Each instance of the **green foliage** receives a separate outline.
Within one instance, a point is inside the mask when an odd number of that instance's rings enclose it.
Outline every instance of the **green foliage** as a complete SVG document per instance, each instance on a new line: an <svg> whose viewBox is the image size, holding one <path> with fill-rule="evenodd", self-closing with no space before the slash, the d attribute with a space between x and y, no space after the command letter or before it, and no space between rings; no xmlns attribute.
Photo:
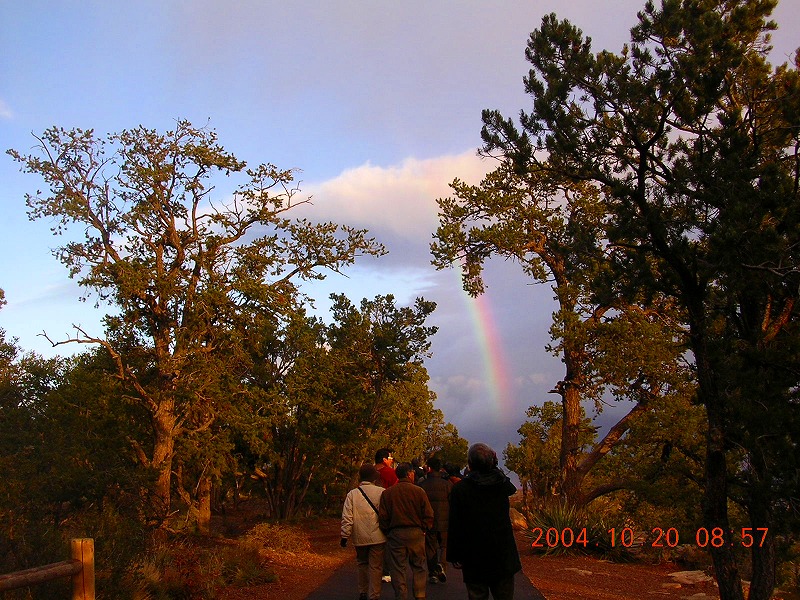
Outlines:
<svg viewBox="0 0 800 600"><path fill-rule="evenodd" d="M441 461L442 465L456 465L459 470L466 466L468 446L468 441L460 437L458 430L452 423L446 423L442 412L434 408L426 428L426 437L422 454L425 460L435 456Z"/></svg>
<svg viewBox="0 0 800 600"><path fill-rule="evenodd" d="M337 363L336 393L344 423L342 445L343 462L354 467L373 459L375 450L382 447L391 447L397 455L408 460L423 453L427 425L433 420L435 397L428 387L429 377L422 363L429 354L431 338L438 328L424 324L435 308L435 304L418 297L412 307L398 307L393 295L378 296L372 300L363 299L358 308L342 295L333 295L332 321L327 332L327 342Z"/></svg>
<svg viewBox="0 0 800 600"><path fill-rule="evenodd" d="M424 364L435 328L424 324L436 305L420 298L411 307L398 307L391 295L363 301L359 308L337 295L331 325L307 315L300 281L323 278L326 270L340 271L363 255L383 255L384 249L361 229L289 218L291 209L301 203L291 173L266 164L251 169L219 145L214 131L179 120L174 130L161 133L141 127L102 137L90 130L51 128L38 137L32 155L8 151L24 170L45 180L44 190L25 196L31 218L51 220L54 234L70 236L55 252L88 295L111 307L100 336L77 327L73 337L53 342L94 344L93 352L50 362L22 352L0 332L0 464L5 476L0 501L0 565L10 571L61 559L68 536L95 537L100 583L106 593L123 597L130 564L138 564L142 595L154 597L211 597L220 579L252 579L253 562L226 569L226 559L191 544L183 548L158 547L152 560L142 560L153 528L205 532L212 508L251 492L254 475L273 506L269 517L287 519L313 500L316 511L341 504L337 492L348 484L351 469L379 446L391 444L410 456L423 453L428 429L436 414ZM215 201L211 191L227 176L241 181L230 200ZM457 444L457 431L450 427L446 443Z"/></svg>
<svg viewBox="0 0 800 600"><path fill-rule="evenodd" d="M505 466L519 475L527 500L527 491L531 492L534 501L558 494L561 475L560 458L562 423L562 411L559 405L551 401L546 401L541 407L535 406L529 407L526 412L528 420L517 430L521 437L519 444L515 445L509 444L504 452ZM594 441L595 433L590 421L583 415L580 439L581 449L585 449Z"/></svg>
<svg viewBox="0 0 800 600"><path fill-rule="evenodd" d="M435 396L428 389L428 375L422 364L435 329L423 324L435 306L419 298L413 307L398 307L391 295L363 301L359 309L342 296L334 296L333 324L327 325L298 310L276 327L266 319L253 319L242 334L240 373L247 387L239 391L244 400L231 424L244 467L257 471L272 507L272 516L282 519L291 518L305 501L311 497L318 506L325 506L329 494L349 485L353 468L372 457L376 448L391 446L399 456L413 457L422 454L426 430L433 416ZM342 472L326 472L327 465L338 465Z"/></svg>
<svg viewBox="0 0 800 600"><path fill-rule="evenodd" d="M126 435L136 436L135 417L113 402L118 389L103 374L101 353L66 359L45 360L33 355L19 356L10 349L2 368L5 390L0 401L0 465L4 473L4 485L0 500L0 563L3 573L64 560L71 537L95 537L98 561L109 565L111 572L122 568L139 547L146 526L143 520L142 501L152 481L150 474L135 467Z"/></svg>
<svg viewBox="0 0 800 600"><path fill-rule="evenodd" d="M125 387L125 397L136 402L149 418L150 439L135 446L138 461L158 472L150 511L162 519L171 511L172 472L182 472L184 477L218 477L230 440L223 430L230 417L230 386L238 355L237 324L247 323L263 313L276 324L302 300L297 281L322 278L324 269L339 271L361 255L381 255L384 249L362 230L287 218L287 212L306 200L297 200L292 173L266 164L251 169L219 145L214 131L179 120L174 130L163 133L141 127L100 138L91 130L51 128L43 133L33 154L8 151L25 171L42 177L48 190L25 196L31 219L51 219L55 235L77 228L80 234L54 252L86 291L115 307L115 315L106 318L103 338L77 328L75 337L58 342L96 343L104 347L113 361L115 373ZM230 202L215 202L211 197L214 179L232 175L244 178ZM185 498L192 502L189 481L178 481ZM199 435L216 426L212 435Z"/></svg>
<svg viewBox="0 0 800 600"><path fill-rule="evenodd" d="M601 482L589 487L587 477L626 433L631 415L648 410L652 400L666 394L686 381L678 329L674 326L675 306L656 294L627 296L597 284L614 278L608 243L607 209L600 186L571 177L560 177L557 172L542 166L515 163L512 156L504 156L500 167L486 176L479 186L471 186L457 180L450 185L455 195L439 200L440 224L431 247L434 265L441 269L459 262L465 290L475 295L484 291L481 275L485 261L494 254L515 261L534 282L551 284L557 304L550 331L553 342L547 347L564 362L564 378L553 386L562 399L557 473L547 473L546 481L539 482L575 504L584 504L607 488ZM611 397L620 402L633 402L630 412L619 420L603 439L587 438L583 402L593 401L598 414ZM530 462L511 448L508 458L523 471Z"/></svg>

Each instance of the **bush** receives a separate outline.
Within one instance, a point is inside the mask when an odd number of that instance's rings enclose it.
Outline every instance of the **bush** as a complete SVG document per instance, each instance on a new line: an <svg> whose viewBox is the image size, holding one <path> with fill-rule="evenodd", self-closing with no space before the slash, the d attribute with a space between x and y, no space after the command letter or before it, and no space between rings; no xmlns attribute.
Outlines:
<svg viewBox="0 0 800 600"><path fill-rule="evenodd" d="M283 524L262 523L255 526L246 533L244 537L246 542L254 545L259 548L263 548L293 552L302 552L310 550L310 543L306 534L302 532L296 527Z"/></svg>
<svg viewBox="0 0 800 600"><path fill-rule="evenodd" d="M528 524L528 531L526 535L530 540L534 552L540 552L546 555L560 555L594 553L600 553L606 557L618 560L628 558L628 549L620 544L619 533L624 525L617 524L615 519L609 519L601 512L570 506L558 500L541 504L538 508L528 510L524 513ZM617 539L612 541L611 532L612 528L617 534Z"/></svg>
<svg viewBox="0 0 800 600"><path fill-rule="evenodd" d="M254 544L242 543L229 546L223 546L219 548L220 555L222 562L222 576L226 585L241 586L249 586L275 582L278 578L276 574L264 564L258 548Z"/></svg>
<svg viewBox="0 0 800 600"><path fill-rule="evenodd" d="M220 592L227 586L257 585L277 581L277 576L262 561L257 547L249 543L208 546L204 547L187 538L156 544L134 567L131 574L134 600L214 599L219 597Z"/></svg>

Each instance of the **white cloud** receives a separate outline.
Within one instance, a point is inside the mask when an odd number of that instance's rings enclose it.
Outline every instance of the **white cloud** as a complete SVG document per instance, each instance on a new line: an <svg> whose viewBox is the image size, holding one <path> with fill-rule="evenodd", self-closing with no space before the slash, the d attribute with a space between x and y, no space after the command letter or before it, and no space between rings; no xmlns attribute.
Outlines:
<svg viewBox="0 0 800 600"><path fill-rule="evenodd" d="M7 103L0 97L0 119L6 119L11 120L14 116L13 112Z"/></svg>
<svg viewBox="0 0 800 600"><path fill-rule="evenodd" d="M544 373L534 373L517 377L514 381L516 386L520 388L527 388L532 384L541 386L547 384L551 380L551 376Z"/></svg>
<svg viewBox="0 0 800 600"><path fill-rule="evenodd" d="M473 149L461 154L426 159L406 158L401 164L384 167L367 164L346 170L336 177L327 181L305 185L304 190L313 196L313 207L308 209L317 220L330 220L410 238L422 236L427 239L438 225L436 199L450 195L449 183L458 178L471 183L478 183L492 165L478 157Z"/></svg>

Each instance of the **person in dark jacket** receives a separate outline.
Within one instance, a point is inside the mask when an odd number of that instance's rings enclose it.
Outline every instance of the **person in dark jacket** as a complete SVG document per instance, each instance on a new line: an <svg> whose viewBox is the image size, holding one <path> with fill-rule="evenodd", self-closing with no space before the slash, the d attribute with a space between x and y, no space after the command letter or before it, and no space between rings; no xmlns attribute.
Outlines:
<svg viewBox="0 0 800 600"><path fill-rule="evenodd" d="M488 445L479 443L470 447L468 453L469 472L464 479L455 485L451 491L448 533L447 560L456 568L461 569L469 600L488 600L490 596L496 600L514 600L514 575L522 569L509 514L510 506L509 498L517 489L498 467L497 455Z"/></svg>
<svg viewBox="0 0 800 600"><path fill-rule="evenodd" d="M446 583L446 571L443 563L446 553L450 495L453 485L449 480L447 473L442 471L441 461L436 457L432 457L427 462L428 472L425 480L419 484L424 489L432 506L434 515L434 525L426 534L426 550L428 569L431 583Z"/></svg>
<svg viewBox="0 0 800 600"><path fill-rule="evenodd" d="M391 580L395 595L395 600L407 600L406 572L410 566L413 577L413 594L415 599L422 599L426 597L427 579L428 575L425 548L425 532L433 526L433 510L425 492L418 486L414 484L415 475L411 463L401 463L397 469L398 483L384 491L379 507L379 524L389 540L386 547L390 568Z"/></svg>

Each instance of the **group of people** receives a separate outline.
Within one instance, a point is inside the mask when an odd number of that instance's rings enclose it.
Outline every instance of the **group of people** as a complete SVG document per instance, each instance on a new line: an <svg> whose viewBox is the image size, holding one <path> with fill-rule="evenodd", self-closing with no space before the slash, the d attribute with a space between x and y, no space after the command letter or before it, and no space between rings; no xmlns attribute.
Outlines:
<svg viewBox="0 0 800 600"><path fill-rule="evenodd" d="M461 570L469 600L488 600L490 596L496 600L513 600L515 575L521 566L509 514L509 498L517 489L499 467L496 452L486 444L478 443L469 448L467 459L468 473L454 484L437 457L430 458L422 473L411 463L403 462L395 467L391 449L384 448L376 451L375 464L362 464L359 473L360 484L346 495L342 512L341 541L344 548L350 540L355 548L358 571L359 600L379 600L384 571L388 569L396 600L408 600L407 572L411 570L413 598L425 599L428 583L445 583L447 579L446 562Z"/></svg>

